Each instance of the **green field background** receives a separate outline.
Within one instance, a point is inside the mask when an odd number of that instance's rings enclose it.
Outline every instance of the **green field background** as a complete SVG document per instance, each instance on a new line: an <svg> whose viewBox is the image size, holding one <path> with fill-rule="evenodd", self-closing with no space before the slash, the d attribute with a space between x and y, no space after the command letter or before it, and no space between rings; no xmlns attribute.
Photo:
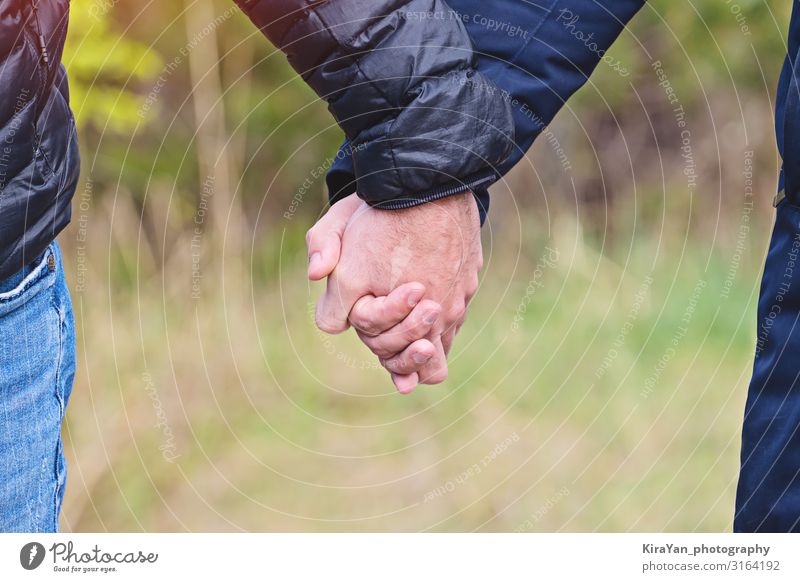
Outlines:
<svg viewBox="0 0 800 582"><path fill-rule="evenodd" d="M229 2L204 0L171 3L75 0L65 61L72 81L72 101L81 134L83 168L70 228L60 237L73 294L78 331L78 372L64 430L70 475L61 527L66 531L717 531L731 529L741 422L755 339L758 281L768 242L778 163L773 127L774 90L783 58L790 3L652 1L641 12L610 52L629 75L602 64L517 168L493 189L490 217L483 230L486 264L477 296L453 351L448 382L401 397L353 333L329 337L315 330L311 313L323 286L306 282L303 235L324 210L324 182L319 171L342 140L325 107L292 73L282 58Z"/></svg>

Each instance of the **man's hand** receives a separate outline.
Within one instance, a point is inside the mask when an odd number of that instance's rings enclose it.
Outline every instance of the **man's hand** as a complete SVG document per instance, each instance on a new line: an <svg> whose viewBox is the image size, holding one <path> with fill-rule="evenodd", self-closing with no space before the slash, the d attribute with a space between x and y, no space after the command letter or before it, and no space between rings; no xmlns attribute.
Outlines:
<svg viewBox="0 0 800 582"><path fill-rule="evenodd" d="M482 261L478 212L472 194L468 192L405 210L379 210L371 208L352 196L334 205L307 235L310 259L309 278L316 280L329 274L326 292L317 306L317 325L328 333L340 333L353 324L361 338L392 374L400 392L410 391L418 382L430 384L442 382L447 376L446 356L465 316L467 304L476 290Z"/></svg>

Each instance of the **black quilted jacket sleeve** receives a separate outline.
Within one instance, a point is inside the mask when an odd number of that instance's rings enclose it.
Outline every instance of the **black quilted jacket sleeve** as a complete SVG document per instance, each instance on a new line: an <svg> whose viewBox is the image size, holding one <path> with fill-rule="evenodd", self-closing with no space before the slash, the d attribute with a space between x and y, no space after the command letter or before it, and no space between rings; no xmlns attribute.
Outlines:
<svg viewBox="0 0 800 582"><path fill-rule="evenodd" d="M278 48L285 52L291 65L328 105L352 146L358 196L373 206L390 209L408 207L486 185L497 179L495 167L507 158L513 146L513 124L509 103L492 83L475 70L471 41L462 23L443 0L235 0L239 6Z"/></svg>

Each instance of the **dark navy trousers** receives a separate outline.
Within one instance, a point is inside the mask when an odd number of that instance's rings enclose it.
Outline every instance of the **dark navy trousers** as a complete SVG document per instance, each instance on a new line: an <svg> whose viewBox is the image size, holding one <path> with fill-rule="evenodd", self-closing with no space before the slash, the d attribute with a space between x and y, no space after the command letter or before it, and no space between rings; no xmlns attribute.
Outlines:
<svg viewBox="0 0 800 582"><path fill-rule="evenodd" d="M763 276L758 309L757 337L754 370L745 411L742 440L741 467L733 530L741 532L765 531L774 532L800 531L800 208L786 198L778 204L775 225Z"/></svg>
<svg viewBox="0 0 800 582"><path fill-rule="evenodd" d="M783 159L775 224L763 276L759 299L754 368L744 415L740 471L733 531L744 532L800 532L800 186L800 89L797 66L800 43L800 3L795 0L789 29L788 52L780 78L776 99L776 133L778 148Z"/></svg>

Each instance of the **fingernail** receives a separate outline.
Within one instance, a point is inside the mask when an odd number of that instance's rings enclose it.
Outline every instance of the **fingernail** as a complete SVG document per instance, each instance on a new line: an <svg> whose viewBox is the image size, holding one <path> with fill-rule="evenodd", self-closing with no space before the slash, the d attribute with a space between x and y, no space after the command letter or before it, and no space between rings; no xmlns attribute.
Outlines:
<svg viewBox="0 0 800 582"><path fill-rule="evenodd" d="M432 356L428 354L420 353L416 353L412 355L413 361L417 364L425 364L430 360Z"/></svg>
<svg viewBox="0 0 800 582"><path fill-rule="evenodd" d="M432 310L427 311L423 317L424 324L428 325L432 325L436 323L440 314L438 310L434 309L430 309Z"/></svg>
<svg viewBox="0 0 800 582"><path fill-rule="evenodd" d="M407 301L409 306L413 308L419 303L423 295L423 291L419 289L414 289L409 293Z"/></svg>

